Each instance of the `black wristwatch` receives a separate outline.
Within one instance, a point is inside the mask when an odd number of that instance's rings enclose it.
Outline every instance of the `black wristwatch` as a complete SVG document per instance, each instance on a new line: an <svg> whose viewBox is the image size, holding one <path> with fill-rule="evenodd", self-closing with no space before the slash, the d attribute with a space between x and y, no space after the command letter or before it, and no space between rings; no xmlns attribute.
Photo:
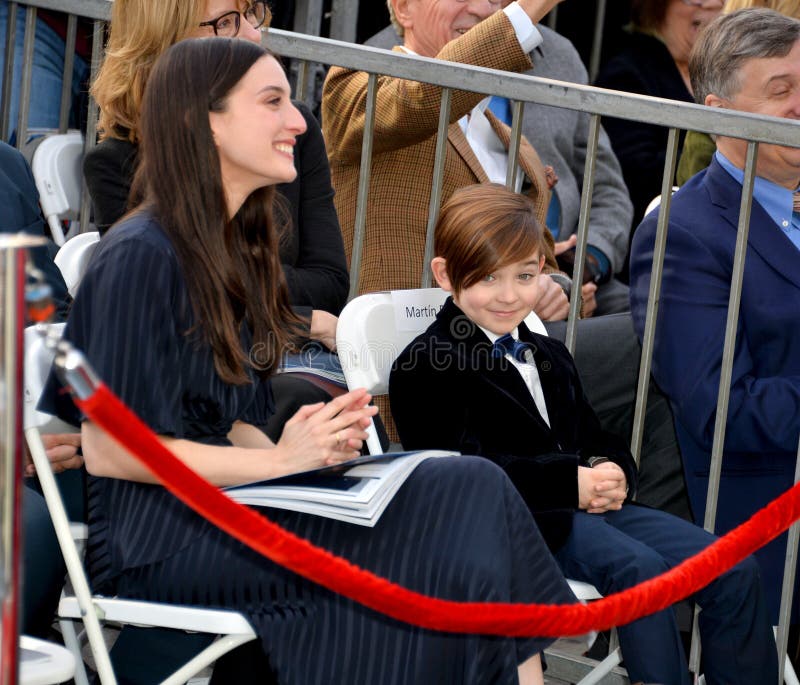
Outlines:
<svg viewBox="0 0 800 685"><path fill-rule="evenodd" d="M586 460L586 464L590 469L600 464L611 461L608 457L598 456L591 456Z"/></svg>
<svg viewBox="0 0 800 685"><path fill-rule="evenodd" d="M571 294L572 283L572 279L566 276L564 273L554 272L547 275L551 278L561 287L569 301Z"/></svg>

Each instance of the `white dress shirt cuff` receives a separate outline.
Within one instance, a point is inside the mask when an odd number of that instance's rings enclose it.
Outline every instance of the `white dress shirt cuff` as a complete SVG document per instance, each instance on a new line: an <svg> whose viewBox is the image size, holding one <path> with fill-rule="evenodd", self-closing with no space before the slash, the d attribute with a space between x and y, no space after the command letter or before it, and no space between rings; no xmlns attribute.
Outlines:
<svg viewBox="0 0 800 685"><path fill-rule="evenodd" d="M533 22L524 10L522 10L516 2L513 2L503 9L512 24L514 30L517 38L524 52L529 53L543 42L543 38Z"/></svg>

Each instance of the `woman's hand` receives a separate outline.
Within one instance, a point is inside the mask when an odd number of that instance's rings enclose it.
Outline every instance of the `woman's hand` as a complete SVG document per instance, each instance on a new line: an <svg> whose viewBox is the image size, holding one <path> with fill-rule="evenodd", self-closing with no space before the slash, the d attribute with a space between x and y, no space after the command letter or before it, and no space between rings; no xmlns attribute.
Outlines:
<svg viewBox="0 0 800 685"><path fill-rule="evenodd" d="M371 397L363 388L345 394L326 404L319 403L302 407L285 425L282 435L275 448L276 455L285 465L288 472L297 472L325 465L336 464L357 457L367 435L365 431L378 408L368 405Z"/></svg>
<svg viewBox="0 0 800 685"><path fill-rule="evenodd" d="M338 318L326 311L314 309L312 312L309 337L320 342L330 350L335 352L336 346L336 330Z"/></svg>
<svg viewBox="0 0 800 685"><path fill-rule="evenodd" d="M286 423L280 441L273 447L267 438L256 434L256 428L235 422L229 434L234 446L210 445L182 438L160 435L159 440L190 468L215 485L227 486L274 478L348 460L357 456L367 434L364 430L378 410L368 404L372 396L361 388L345 394L328 403L304 406ZM149 483L157 482L155 476L123 446L90 421L82 423L83 448L88 472L93 475Z"/></svg>
<svg viewBox="0 0 800 685"><path fill-rule="evenodd" d="M80 468L83 464L83 457L77 453L81 445L81 433L66 433L64 434L45 434L41 435L46 454L50 462L53 473L57 474L67 470ZM28 457L26 459L25 476L33 476L36 471L35 467Z"/></svg>
<svg viewBox="0 0 800 685"><path fill-rule="evenodd" d="M589 513L601 513L612 510L619 510L627 495L627 484L624 472L618 465L611 462L603 462L593 468L578 466L578 482L579 508L585 510Z"/></svg>

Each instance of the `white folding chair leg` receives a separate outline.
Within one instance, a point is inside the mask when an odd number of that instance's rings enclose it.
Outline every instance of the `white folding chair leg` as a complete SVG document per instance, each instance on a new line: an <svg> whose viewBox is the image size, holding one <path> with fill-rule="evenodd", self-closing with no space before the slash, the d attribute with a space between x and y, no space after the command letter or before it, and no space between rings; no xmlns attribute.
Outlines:
<svg viewBox="0 0 800 685"><path fill-rule="evenodd" d="M25 434L31 455L56 533L71 583L81 610L83 620L99 679L102 685L116 685L116 680L102 634L101 627L92 600L91 594L81 560L78 556L71 534L67 515L40 436L37 428L27 428ZM76 657L80 662L80 649Z"/></svg>
<svg viewBox="0 0 800 685"><path fill-rule="evenodd" d="M378 434L376 429L375 422L371 420L370 424L366 430L368 436L366 442L368 449L370 455L379 455L383 453L383 451Z"/></svg>
<svg viewBox="0 0 800 685"><path fill-rule="evenodd" d="M785 685L800 685L800 681L797 675L789 657L787 656L785 660L784 681Z"/></svg>
<svg viewBox="0 0 800 685"><path fill-rule="evenodd" d="M603 680L614 668L620 664L622 659L621 655L621 651L618 646L617 648L609 652L608 656L606 657L595 666L592 671L579 681L576 685L595 685Z"/></svg>
<svg viewBox="0 0 800 685"><path fill-rule="evenodd" d="M66 239L59 219L57 215L51 215L47 217L48 224L54 242L59 246L63 245L66 241Z"/></svg>
<svg viewBox="0 0 800 685"><path fill-rule="evenodd" d="M182 685L203 669L231 650L253 639L253 635L225 635L216 640L161 683L161 685Z"/></svg>
<svg viewBox="0 0 800 685"><path fill-rule="evenodd" d="M82 651L80 641L75 629L75 623L71 620L67 620L61 619L59 623L65 647L70 651L75 659L75 672L73 677L75 685L89 685L88 675L82 657Z"/></svg>

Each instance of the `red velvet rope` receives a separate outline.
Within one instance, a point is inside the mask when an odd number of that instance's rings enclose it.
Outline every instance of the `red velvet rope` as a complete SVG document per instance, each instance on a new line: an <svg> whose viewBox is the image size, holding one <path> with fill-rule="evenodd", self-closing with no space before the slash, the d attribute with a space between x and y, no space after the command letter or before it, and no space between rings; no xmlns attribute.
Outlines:
<svg viewBox="0 0 800 685"><path fill-rule="evenodd" d="M707 549L664 574L627 590L588 604L554 605L459 602L428 597L381 578L285 530L258 513L235 502L190 469L161 444L149 428L102 384L89 400L76 401L88 417L139 458L166 488L190 507L229 534L271 560L333 591L393 618L425 628L453 632L491 634L511 636L552 636L576 635L624 624L667 607L697 591L785 530L799 517L800 489L795 486Z"/></svg>

